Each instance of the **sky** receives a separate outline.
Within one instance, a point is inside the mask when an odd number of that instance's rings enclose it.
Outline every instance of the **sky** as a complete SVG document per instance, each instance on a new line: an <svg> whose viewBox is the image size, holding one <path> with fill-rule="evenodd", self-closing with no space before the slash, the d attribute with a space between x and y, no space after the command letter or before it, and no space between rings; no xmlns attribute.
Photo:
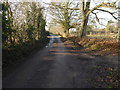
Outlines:
<svg viewBox="0 0 120 90"><path fill-rule="evenodd" d="M65 2L70 0L9 0L7 1L18 2L41 2L39 1L44 2L51 2L49 1L54 2ZM117 1L115 0L92 0L90 1L100 2L105 1L103 2L113 1ZM81 1L79 0L71 0L74 1ZM90 0L86 0L84 1L88 1ZM2 0L0 0L0 1L1 1Z"/></svg>
<svg viewBox="0 0 120 90"><path fill-rule="evenodd" d="M107 25L107 23L109 20L116 21L111 15L105 12L101 12L97 14L99 18L103 18L104 19L100 19L100 22L105 25ZM112 1L110 0L92 0L91 3L91 7L92 9L95 5L96 7L96 4L98 4L103 1L105 2L110 1ZM105 28L105 26L101 25L96 21L96 26L97 24L98 28ZM44 0L44 2L49 3L51 1L57 1L55 0ZM47 20L49 21L50 17L49 19L49 15L48 14ZM56 0L59 1L66 1L64 0ZM73 0L76 1L80 1L78 0ZM115 1L115 0L111 0L113 1Z"/></svg>
<svg viewBox="0 0 120 90"><path fill-rule="evenodd" d="M116 21L110 14L102 12L100 12L99 14L98 12L98 17L101 18L105 18L105 20L101 20L101 23L105 25L106 25L108 20L111 20ZM34 2L32 1L41 2L50 3L50 1L52 1L56 2L54 1L59 2L64 2L68 0L9 0L7 1L14 2ZM117 1L115 0L90 0L92 1L91 4L91 8L93 8L95 6L97 6L95 5L103 1L105 2L110 1ZM49 15L50 16L46 11L45 13L47 14L47 18L46 16L48 23L49 23L51 19L50 19ZM97 23L97 26L100 28L104 28L104 26L101 26L101 25ZM45 4L44 4L45 7L49 6ZM76 1L76 2L80 0L74 0L72 1Z"/></svg>

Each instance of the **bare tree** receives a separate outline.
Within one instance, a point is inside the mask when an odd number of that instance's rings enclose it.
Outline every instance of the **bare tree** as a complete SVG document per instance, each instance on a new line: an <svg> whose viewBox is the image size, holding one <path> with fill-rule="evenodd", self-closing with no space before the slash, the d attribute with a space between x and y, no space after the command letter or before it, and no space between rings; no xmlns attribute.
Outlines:
<svg viewBox="0 0 120 90"><path fill-rule="evenodd" d="M68 38L69 34L69 29L73 27L73 24L72 23L76 22L73 20L76 20L75 15L78 17L80 14L77 14L79 13L74 10L69 9L67 9L73 5L73 2L69 2L71 1L63 3L61 2L57 3L53 2L51 3L50 8L50 14L53 16L51 16L54 22L58 23L63 26L64 30L65 33ZM78 5L77 3L76 8ZM78 18L77 19L78 21Z"/></svg>
<svg viewBox="0 0 120 90"><path fill-rule="evenodd" d="M81 25L79 29L80 33L80 35L79 33L80 37L82 37L86 36L86 30L89 19L89 16L92 14L94 14L96 18L96 19L99 23L99 18L96 12L96 11L109 13L114 19L117 19L116 15L114 14L116 14L118 9L120 9L118 6L117 8L117 2L120 0L117 0L113 2L105 2L107 3L103 2L99 3L99 4L92 8L91 7L91 0L80 0L80 7L73 7L75 8L71 7L73 8L69 7L65 7L65 6L60 7L60 5L56 5L54 6L59 6L60 9L64 11L64 9L68 11L69 10L79 10L80 12L80 18L78 19L81 19ZM111 9L112 9L112 11L110 10L106 10L106 8ZM61 19L62 20L57 20L59 21L63 20ZM58 15L60 14L59 12Z"/></svg>
<svg viewBox="0 0 120 90"><path fill-rule="evenodd" d="M114 2L109 3L111 2L105 3L104 2L99 4L94 7L95 8L90 9L91 0L87 0L85 3L85 0L81 0L81 10L82 18L82 22L80 30L81 31L80 36L82 37L86 36L86 30L89 16L91 13L95 14L97 20L99 23L99 17L98 19L97 13L94 12L95 10L109 13L110 14L114 17L113 18L117 19L118 18L114 16L114 12L111 12L107 10L102 9L102 7L107 8L111 8L116 10L119 9L116 5L116 4L118 0Z"/></svg>

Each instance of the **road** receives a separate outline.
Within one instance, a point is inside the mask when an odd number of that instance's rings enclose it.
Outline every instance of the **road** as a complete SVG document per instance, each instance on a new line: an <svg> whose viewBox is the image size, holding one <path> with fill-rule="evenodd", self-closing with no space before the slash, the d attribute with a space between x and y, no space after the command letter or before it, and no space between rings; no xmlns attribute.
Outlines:
<svg viewBox="0 0 120 90"><path fill-rule="evenodd" d="M59 37L55 36L51 36L50 42L49 42L47 46L46 46L41 50L39 51L34 55L28 58L28 60L25 60L25 62L8 75L7 76L3 78L3 88L90 88L94 87L93 83L91 83L91 79L94 78L95 73L94 71L94 67L96 66L95 62L95 58L91 56L89 56L84 53L79 54L79 53L74 51L73 49L67 48L66 48L64 44Z"/></svg>

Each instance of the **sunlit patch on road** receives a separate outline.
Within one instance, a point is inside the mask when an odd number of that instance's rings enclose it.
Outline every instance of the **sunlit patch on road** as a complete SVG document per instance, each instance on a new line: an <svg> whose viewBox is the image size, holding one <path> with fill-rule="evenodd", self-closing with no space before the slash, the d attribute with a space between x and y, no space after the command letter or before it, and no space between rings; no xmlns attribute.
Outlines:
<svg viewBox="0 0 120 90"><path fill-rule="evenodd" d="M79 54L72 53L66 52L68 53L64 52L66 53L52 53L50 54L61 55L67 55L74 56L78 56Z"/></svg>
<svg viewBox="0 0 120 90"><path fill-rule="evenodd" d="M44 46L47 48L49 46Z"/></svg>
<svg viewBox="0 0 120 90"><path fill-rule="evenodd" d="M70 52L79 52L81 50L72 50L74 49L69 50L63 49L65 50L58 49L54 50L54 49L49 50L52 51L59 51Z"/></svg>
<svg viewBox="0 0 120 90"><path fill-rule="evenodd" d="M46 60L55 60L55 58L51 56L47 56L42 59Z"/></svg>
<svg viewBox="0 0 120 90"><path fill-rule="evenodd" d="M61 36L50 35L51 36L46 36L49 38L59 38Z"/></svg>

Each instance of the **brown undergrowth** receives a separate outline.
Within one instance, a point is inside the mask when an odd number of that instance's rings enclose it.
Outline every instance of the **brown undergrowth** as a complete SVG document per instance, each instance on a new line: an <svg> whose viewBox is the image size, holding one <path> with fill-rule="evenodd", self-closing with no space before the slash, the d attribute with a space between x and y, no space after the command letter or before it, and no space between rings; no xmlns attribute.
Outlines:
<svg viewBox="0 0 120 90"><path fill-rule="evenodd" d="M103 39L89 38L85 37L87 38L80 39L76 37L71 37L68 39L73 41L73 42L78 44L80 46L85 48L82 50L86 51L90 51L92 55L93 54L104 56L109 55L112 56L110 55L114 56L117 56L119 54L120 50L120 41L113 39Z"/></svg>

